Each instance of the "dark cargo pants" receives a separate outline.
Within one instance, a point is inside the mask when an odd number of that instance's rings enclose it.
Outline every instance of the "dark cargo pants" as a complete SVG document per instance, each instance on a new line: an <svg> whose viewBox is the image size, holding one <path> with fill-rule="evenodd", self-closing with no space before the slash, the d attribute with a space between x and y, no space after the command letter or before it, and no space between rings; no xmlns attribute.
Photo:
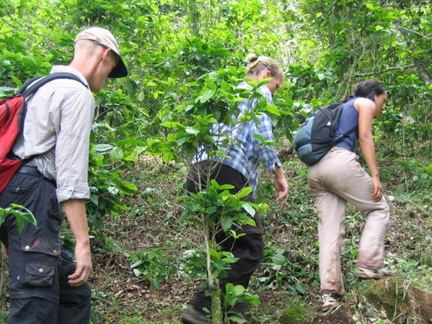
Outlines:
<svg viewBox="0 0 432 324"><path fill-rule="evenodd" d="M29 174L17 173L0 196L0 207L6 208L12 203L22 205L31 211L37 220L37 228L26 221L23 231L19 234L17 221L14 216L8 215L4 223L0 228L0 239L8 249L9 271L10 314L9 323L16 324L54 324L58 323L67 324L89 323L91 303L91 291L88 284L77 287L73 287L68 284L68 276L75 271L75 265L69 255L61 250L59 233L61 225L61 212L56 196L55 185L44 178L34 168L35 174Z"/></svg>
<svg viewBox="0 0 432 324"><path fill-rule="evenodd" d="M217 232L216 239L224 251L230 251L239 260L231 265L231 268L227 271L228 277L220 280L220 287L224 293L227 282L236 285L241 285L247 289L250 279L253 273L262 261L264 248L263 235L263 228L259 216L256 214L255 219L256 226L244 225L239 232L238 228L235 232L247 234L235 239L226 235L221 231ZM220 185L225 184L230 184L235 187L229 191L234 194L238 192L248 185L247 180L240 172L228 166L205 161L193 165L188 175L187 184L187 190L190 192L196 192L205 188L209 174L209 179L215 179ZM196 310L211 309L211 298L206 295L206 290L197 292L191 304ZM254 201L253 195L251 194L241 199L247 201ZM239 304L236 308L237 311L244 312L244 305Z"/></svg>

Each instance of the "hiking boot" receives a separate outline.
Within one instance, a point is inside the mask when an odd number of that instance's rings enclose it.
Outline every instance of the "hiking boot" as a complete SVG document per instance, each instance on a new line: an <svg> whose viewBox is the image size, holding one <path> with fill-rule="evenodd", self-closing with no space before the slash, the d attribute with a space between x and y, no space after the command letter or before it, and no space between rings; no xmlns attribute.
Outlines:
<svg viewBox="0 0 432 324"><path fill-rule="evenodd" d="M332 293L327 293L321 296L323 303L323 304L321 308L323 311L327 311L334 308L338 306L342 298L343 297Z"/></svg>
<svg viewBox="0 0 432 324"><path fill-rule="evenodd" d="M181 317L181 322L185 324L211 324L212 322L210 318L201 312L197 310L192 306L190 305L185 311Z"/></svg>
<svg viewBox="0 0 432 324"><path fill-rule="evenodd" d="M359 279L375 279L373 280L383 279L389 277L393 277L397 275L397 270L391 270L386 268L382 268L377 270L373 270L364 268L356 268L359 272Z"/></svg>

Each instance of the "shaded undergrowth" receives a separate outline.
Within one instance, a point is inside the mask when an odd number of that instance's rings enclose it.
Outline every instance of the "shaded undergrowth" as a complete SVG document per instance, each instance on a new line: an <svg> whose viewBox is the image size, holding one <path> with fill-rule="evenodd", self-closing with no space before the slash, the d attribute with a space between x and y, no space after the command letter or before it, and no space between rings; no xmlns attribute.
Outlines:
<svg viewBox="0 0 432 324"><path fill-rule="evenodd" d="M146 162L127 174L128 179L136 183L140 189L124 203L130 208L119 216L106 218L106 226L104 230L105 244L95 246L95 270L93 281L96 314L100 323L179 323L179 318L185 306L199 286L199 279L193 276L187 265L187 256L196 246L201 238L199 229L190 224L180 222L181 207L173 202L183 191L185 169ZM290 200L284 207L273 202L272 178L263 171L258 200L269 202L270 208L262 218L266 232L265 237L266 248L264 260L252 280L249 291L260 296L261 305L249 309L250 323L287 323L288 314L296 314L298 322L328 323L320 315L318 264L317 219L306 189L306 169L294 158L283 162L290 185ZM388 183L383 179L386 195L391 206L392 216L385 242L386 248L385 264L399 270L399 278L423 289L430 290L432 281L431 244L432 236L431 199L427 191L421 188L408 192L403 189L405 181L399 183L394 180ZM347 211L345 247L342 254L344 281L347 291L344 316L350 317L352 323L392 323L392 318L365 298L362 292L371 284L358 281L355 271L355 262L360 236L364 223L362 216L350 206ZM384 167L388 174L394 173L398 165L388 165ZM140 265L132 269L133 264L142 261Z"/></svg>

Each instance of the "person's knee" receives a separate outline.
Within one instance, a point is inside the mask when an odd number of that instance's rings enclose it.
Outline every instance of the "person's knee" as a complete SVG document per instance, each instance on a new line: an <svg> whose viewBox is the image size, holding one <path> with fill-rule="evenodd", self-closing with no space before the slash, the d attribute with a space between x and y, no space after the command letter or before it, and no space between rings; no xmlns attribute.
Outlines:
<svg viewBox="0 0 432 324"><path fill-rule="evenodd" d="M248 234L243 237L248 241L245 241L243 245L244 247L242 255L238 256L244 260L244 261L252 265L258 265L262 261L264 254L264 243L261 235Z"/></svg>
<svg viewBox="0 0 432 324"><path fill-rule="evenodd" d="M58 323L66 324L85 323L89 323L90 318L91 306L91 290L89 285L86 283L82 285L77 287L73 287L69 286L66 290L64 286L60 291L60 299L58 315Z"/></svg>
<svg viewBox="0 0 432 324"><path fill-rule="evenodd" d="M50 301L44 298L31 297L33 298L10 298L10 311L9 324L57 324L57 315L58 303Z"/></svg>
<svg viewBox="0 0 432 324"><path fill-rule="evenodd" d="M91 304L91 296L92 294L90 286L88 283L86 283L79 287L82 287L82 293L81 293L86 304Z"/></svg>
<svg viewBox="0 0 432 324"><path fill-rule="evenodd" d="M86 314L85 317L86 318L90 316L91 306L91 296L92 294L91 289L88 283L86 283L79 287L80 289L79 295L81 298L80 311L83 315Z"/></svg>
<svg viewBox="0 0 432 324"><path fill-rule="evenodd" d="M78 290L77 295L83 302L84 303L91 303L91 289L88 283L86 283L82 285L78 287L77 286Z"/></svg>
<svg viewBox="0 0 432 324"><path fill-rule="evenodd" d="M88 283L86 283L77 287L73 287L69 286L66 290L64 286L60 289L60 304L80 305L84 305L91 304L91 289Z"/></svg>

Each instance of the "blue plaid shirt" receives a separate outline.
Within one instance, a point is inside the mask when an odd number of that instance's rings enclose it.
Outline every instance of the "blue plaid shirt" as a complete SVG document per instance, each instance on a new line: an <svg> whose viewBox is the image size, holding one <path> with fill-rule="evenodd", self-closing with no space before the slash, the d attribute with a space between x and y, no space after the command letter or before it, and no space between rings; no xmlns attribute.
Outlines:
<svg viewBox="0 0 432 324"><path fill-rule="evenodd" d="M213 134L223 134L214 137L215 142L223 151L226 156L220 157L211 157L209 158L203 147L199 148L194 158L193 163L209 160L218 161L240 172L247 179L255 194L257 186L259 174L258 169L260 162L264 164L265 168L269 171L275 171L275 164L281 167L281 163L278 157L274 146L264 146L261 141L252 135L257 134L263 137L266 141L274 141L271 119L264 113L258 116L254 120L244 123L234 123L234 126L229 126L222 123L214 124L212 130ZM233 117L233 121L238 121L242 115L246 115L247 111L253 109L257 103L257 99L241 102L238 107L240 114L237 118ZM272 95L269 89L264 85L258 89L266 99L268 104L273 105ZM253 88L244 82L238 88Z"/></svg>

